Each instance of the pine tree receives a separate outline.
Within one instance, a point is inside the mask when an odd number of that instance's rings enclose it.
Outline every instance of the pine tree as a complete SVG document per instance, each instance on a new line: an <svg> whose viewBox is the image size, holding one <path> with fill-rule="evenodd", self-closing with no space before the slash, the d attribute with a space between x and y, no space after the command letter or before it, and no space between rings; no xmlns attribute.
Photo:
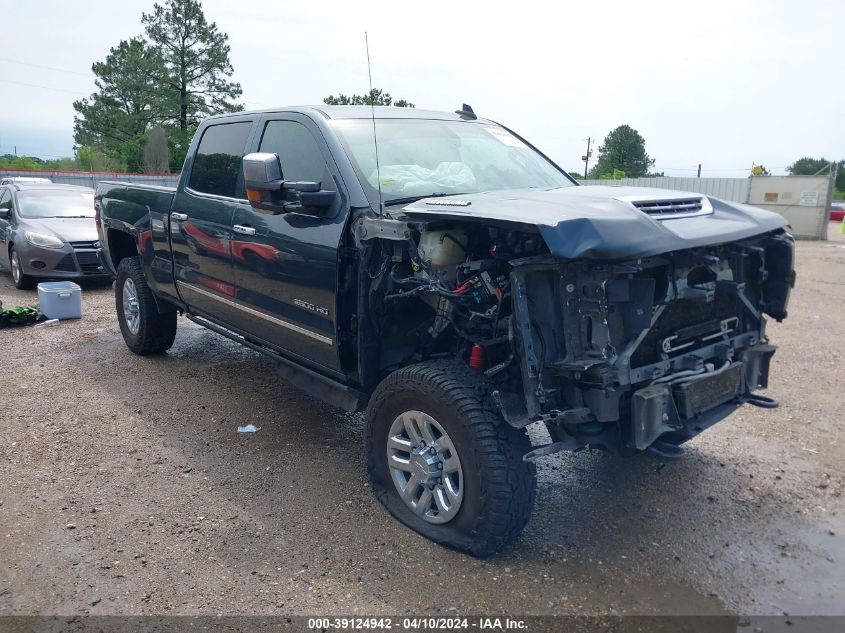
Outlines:
<svg viewBox="0 0 845 633"><path fill-rule="evenodd" d="M230 48L227 35L219 30L216 24L207 22L200 3L196 0L167 0L163 5L155 4L152 13L142 15L142 22L146 28L146 36L162 57L166 74L163 81L166 92L172 103L171 116L181 131L185 132L194 127L203 119L210 115L243 109L234 101L242 95L241 84L229 81L233 69L229 59Z"/></svg>
<svg viewBox="0 0 845 633"><path fill-rule="evenodd" d="M415 108L414 104L406 100L402 99L394 101L390 93L384 92L380 89L374 88L368 94L362 95L354 95L348 96L340 93L338 96L330 95L322 100L326 105L376 105Z"/></svg>

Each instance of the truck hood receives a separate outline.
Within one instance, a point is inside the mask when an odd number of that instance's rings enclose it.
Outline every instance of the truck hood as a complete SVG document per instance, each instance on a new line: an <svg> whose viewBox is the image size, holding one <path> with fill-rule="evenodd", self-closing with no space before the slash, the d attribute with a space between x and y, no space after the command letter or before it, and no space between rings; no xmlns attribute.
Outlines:
<svg viewBox="0 0 845 633"><path fill-rule="evenodd" d="M55 236L65 242L86 241L93 241L98 239L94 217L84 218L21 218L21 228L43 234Z"/></svg>
<svg viewBox="0 0 845 633"><path fill-rule="evenodd" d="M612 259L651 256L673 251L740 240L780 229L787 225L786 220L778 214L742 204L723 201L696 193L636 187L592 186L574 186L554 189L522 189L422 199L401 209L410 218L443 218L502 222L536 226L553 255L569 259ZM680 201L700 201L700 209L691 211L679 205ZM659 205L664 209L648 209Z"/></svg>

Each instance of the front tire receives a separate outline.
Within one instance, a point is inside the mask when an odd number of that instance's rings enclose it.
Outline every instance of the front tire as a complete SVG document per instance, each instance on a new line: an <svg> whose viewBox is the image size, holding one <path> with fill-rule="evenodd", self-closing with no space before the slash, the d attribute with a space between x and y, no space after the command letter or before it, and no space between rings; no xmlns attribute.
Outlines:
<svg viewBox="0 0 845 633"><path fill-rule="evenodd" d="M118 320L122 335L128 348L136 354L144 356L165 353L174 343L177 326L177 311L160 313L143 272L141 257L127 257L119 263L115 285L115 297Z"/></svg>
<svg viewBox="0 0 845 633"><path fill-rule="evenodd" d="M531 449L527 434L504 423L491 401L489 386L480 375L459 361L430 361L400 369L389 376L379 385L371 399L368 411L367 441L368 469L372 488L379 501L402 523L435 542L478 556L490 555L517 538L531 516L536 488L536 472L533 464L521 459Z"/></svg>
<svg viewBox="0 0 845 633"><path fill-rule="evenodd" d="M17 289L21 290L32 289L34 281L32 277L24 273L19 256L15 248L11 246L9 254L11 275L14 284Z"/></svg>

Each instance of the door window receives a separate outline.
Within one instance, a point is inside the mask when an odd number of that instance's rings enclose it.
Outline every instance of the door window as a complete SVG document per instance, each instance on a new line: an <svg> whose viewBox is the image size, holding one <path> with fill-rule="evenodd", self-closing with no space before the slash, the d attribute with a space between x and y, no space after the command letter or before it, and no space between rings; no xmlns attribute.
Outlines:
<svg viewBox="0 0 845 633"><path fill-rule="evenodd" d="M240 179L245 146L252 125L251 121L226 124L214 125L206 128L201 139L194 159L188 187L197 192L233 198L244 198L243 186Z"/></svg>
<svg viewBox="0 0 845 633"><path fill-rule="evenodd" d="M9 188L5 188L0 191L0 210L11 210L11 194Z"/></svg>
<svg viewBox="0 0 845 633"><path fill-rule="evenodd" d="M284 180L292 181L305 181L322 183L324 188L335 189L327 184L333 181L316 139L307 127L297 122L291 121L269 121L266 126L262 137L259 152L275 153L279 156Z"/></svg>

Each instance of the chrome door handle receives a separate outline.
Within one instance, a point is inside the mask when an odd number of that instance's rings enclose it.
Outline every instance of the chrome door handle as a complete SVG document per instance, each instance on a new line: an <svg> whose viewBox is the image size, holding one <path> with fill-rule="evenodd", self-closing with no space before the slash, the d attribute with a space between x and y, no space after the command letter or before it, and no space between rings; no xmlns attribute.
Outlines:
<svg viewBox="0 0 845 633"><path fill-rule="evenodd" d="M248 226L240 225L234 225L233 228L234 232L244 235L255 235L256 229L252 227Z"/></svg>
<svg viewBox="0 0 845 633"><path fill-rule="evenodd" d="M187 214L183 213L175 212L173 212L169 215L171 215L171 219L175 221L183 221L187 220L189 216Z"/></svg>

